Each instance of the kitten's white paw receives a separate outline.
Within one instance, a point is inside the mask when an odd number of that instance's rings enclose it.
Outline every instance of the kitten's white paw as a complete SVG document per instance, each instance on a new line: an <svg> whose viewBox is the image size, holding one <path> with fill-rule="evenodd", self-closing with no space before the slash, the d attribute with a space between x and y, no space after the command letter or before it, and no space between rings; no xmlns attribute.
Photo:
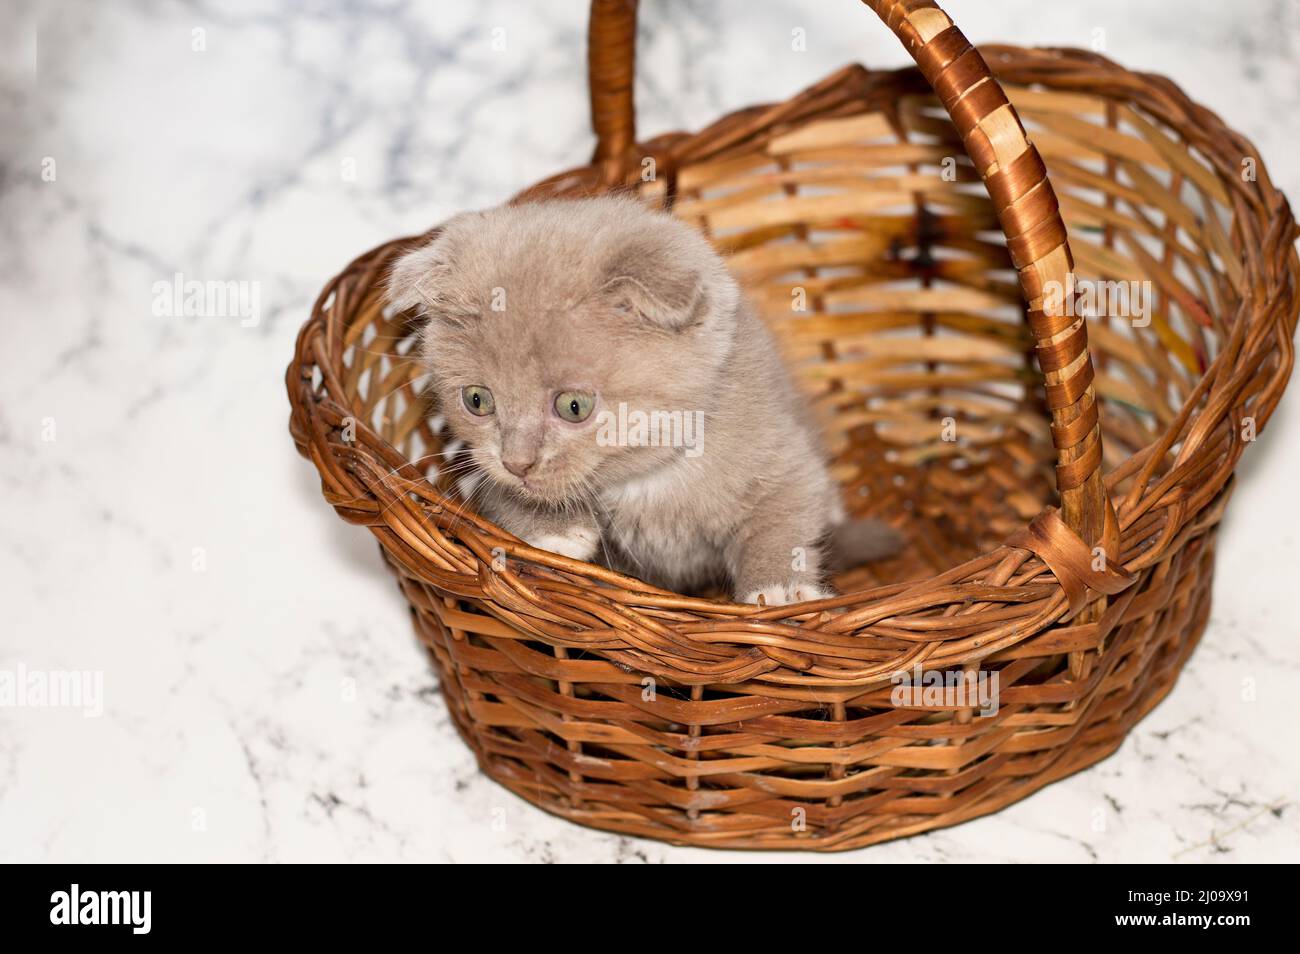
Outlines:
<svg viewBox="0 0 1300 954"><path fill-rule="evenodd" d="M590 561L596 552L599 541L599 531L593 528L575 527L561 534L539 534L527 539L528 544L536 548L547 550L576 560Z"/></svg>
<svg viewBox="0 0 1300 954"><path fill-rule="evenodd" d="M810 583L792 583L788 584L773 584L743 595L741 602L756 604L760 603L760 596L762 604L770 607L826 599L836 595L830 590Z"/></svg>

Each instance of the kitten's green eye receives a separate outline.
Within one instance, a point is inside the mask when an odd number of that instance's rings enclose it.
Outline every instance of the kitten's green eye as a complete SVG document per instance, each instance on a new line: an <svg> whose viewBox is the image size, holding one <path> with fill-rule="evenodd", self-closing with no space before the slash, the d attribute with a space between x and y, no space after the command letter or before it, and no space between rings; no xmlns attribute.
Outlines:
<svg viewBox="0 0 1300 954"><path fill-rule="evenodd" d="M463 387L461 391L463 403L468 411L477 416L485 416L493 414L495 410L495 403L491 391L486 387L474 385Z"/></svg>
<svg viewBox="0 0 1300 954"><path fill-rule="evenodd" d="M588 418L592 412L595 402L595 395L586 392L576 391L567 391L559 394L556 398L554 406L557 413L562 419L574 423L580 423Z"/></svg>

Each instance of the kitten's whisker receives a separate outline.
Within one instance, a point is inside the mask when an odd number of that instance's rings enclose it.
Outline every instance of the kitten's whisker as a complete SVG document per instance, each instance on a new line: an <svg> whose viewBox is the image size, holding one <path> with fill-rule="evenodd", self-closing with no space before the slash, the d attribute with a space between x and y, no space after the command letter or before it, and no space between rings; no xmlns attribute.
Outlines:
<svg viewBox="0 0 1300 954"><path fill-rule="evenodd" d="M597 537L603 557L602 565L611 569L615 568L604 529L598 516L598 510L600 503L597 491L581 478L577 478L572 481L572 488L580 494L577 502L586 502L588 514L597 531ZM566 485L566 495L570 487Z"/></svg>
<svg viewBox="0 0 1300 954"><path fill-rule="evenodd" d="M458 449L450 452L444 451L434 452L412 460L401 467L392 469L380 478L381 483L398 473L405 466L414 466L426 460L436 457L441 457L450 454L460 453L462 449ZM450 469L439 466L439 474L449 473ZM427 474L425 476L427 480Z"/></svg>
<svg viewBox="0 0 1300 954"><path fill-rule="evenodd" d="M373 405L377 405L382 401L386 400L398 392L415 384L415 379L408 379L397 386L385 394L372 400ZM411 398L412 402L420 400L432 391L432 384L428 383Z"/></svg>
<svg viewBox="0 0 1300 954"><path fill-rule="evenodd" d="M437 477L450 476L471 470L477 466L477 462L471 459L456 462L446 467L439 466ZM430 458L463 453L465 448L459 448L454 451L442 451L431 453L410 463L414 464ZM379 516L383 516L392 506L412 491L404 490L398 494L398 498L380 511ZM396 474L400 468L391 471L382 478L380 482L383 486L393 489L387 482L387 478ZM435 488L441 493L445 493L434 483ZM452 491L456 489L453 482Z"/></svg>
<svg viewBox="0 0 1300 954"><path fill-rule="evenodd" d="M402 363L418 364L418 358L392 350L384 351L378 351L371 349L354 347L352 352L359 353L372 354L377 356L398 360L392 360L391 364L395 367Z"/></svg>
<svg viewBox="0 0 1300 954"><path fill-rule="evenodd" d="M485 474L482 479L475 484L471 489L470 494L461 501L461 509L478 512L473 506L474 498L482 492L486 491L491 483L490 479ZM449 526L449 530L454 528L458 520L463 520L463 517L455 516Z"/></svg>

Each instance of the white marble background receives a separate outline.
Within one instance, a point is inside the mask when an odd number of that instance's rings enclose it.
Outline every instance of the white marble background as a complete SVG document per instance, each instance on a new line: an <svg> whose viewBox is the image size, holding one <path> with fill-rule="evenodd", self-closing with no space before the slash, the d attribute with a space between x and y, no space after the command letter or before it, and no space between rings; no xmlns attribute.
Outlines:
<svg viewBox="0 0 1300 954"><path fill-rule="evenodd" d="M0 709L0 861L747 861L791 857L695 851L587 831L533 809L481 777L452 729L399 595L366 532L343 524L320 499L315 471L291 447L282 374L317 288L357 253L584 161L590 149L584 81L584 1L332 0L87 3L4 4L0 205L0 668L103 671L103 716L29 707ZM1249 452L1222 536L1213 622L1175 691L1111 759L991 818L821 862L977 861L1262 861L1300 858L1300 762L1294 701L1300 688L1296 473L1300 471L1300 388L1294 388L1260 443ZM1300 201L1300 11L1290 2L948 2L950 12L974 40L1089 46L1102 30L1107 53L1129 65L1168 74L1256 141L1276 181ZM901 66L904 53L865 8L849 0L644 0L638 89L643 133L700 126L729 108L786 97L847 61ZM181 271L187 278L260 282L261 320L163 318L151 313L152 285ZM792 28L807 30L807 52L790 50ZM506 51L491 49L496 27L505 28Z"/></svg>

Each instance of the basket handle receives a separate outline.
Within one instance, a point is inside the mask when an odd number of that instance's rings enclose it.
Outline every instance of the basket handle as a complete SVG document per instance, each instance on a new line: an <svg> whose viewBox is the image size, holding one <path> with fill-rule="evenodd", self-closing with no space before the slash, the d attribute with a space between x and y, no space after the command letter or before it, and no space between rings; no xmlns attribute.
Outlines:
<svg viewBox="0 0 1300 954"><path fill-rule="evenodd" d="M598 140L592 162L612 169L620 166L636 142L633 92L638 0L591 0L588 30L588 73L592 126Z"/></svg>
<svg viewBox="0 0 1300 954"><path fill-rule="evenodd" d="M1064 300L1073 290L1073 261L1063 220L1042 159L984 59L937 5L929 0L862 0L893 30L932 87L957 128L967 152L985 182L1018 272L1045 386L1057 456L1056 478L1065 524L1091 546L1105 537L1108 554L1113 558L1114 516L1101 478L1102 446L1085 319L1068 315ZM633 163L636 143L633 89L637 0L592 0L589 30L589 75L593 127L598 140L594 161L614 173L613 182Z"/></svg>

